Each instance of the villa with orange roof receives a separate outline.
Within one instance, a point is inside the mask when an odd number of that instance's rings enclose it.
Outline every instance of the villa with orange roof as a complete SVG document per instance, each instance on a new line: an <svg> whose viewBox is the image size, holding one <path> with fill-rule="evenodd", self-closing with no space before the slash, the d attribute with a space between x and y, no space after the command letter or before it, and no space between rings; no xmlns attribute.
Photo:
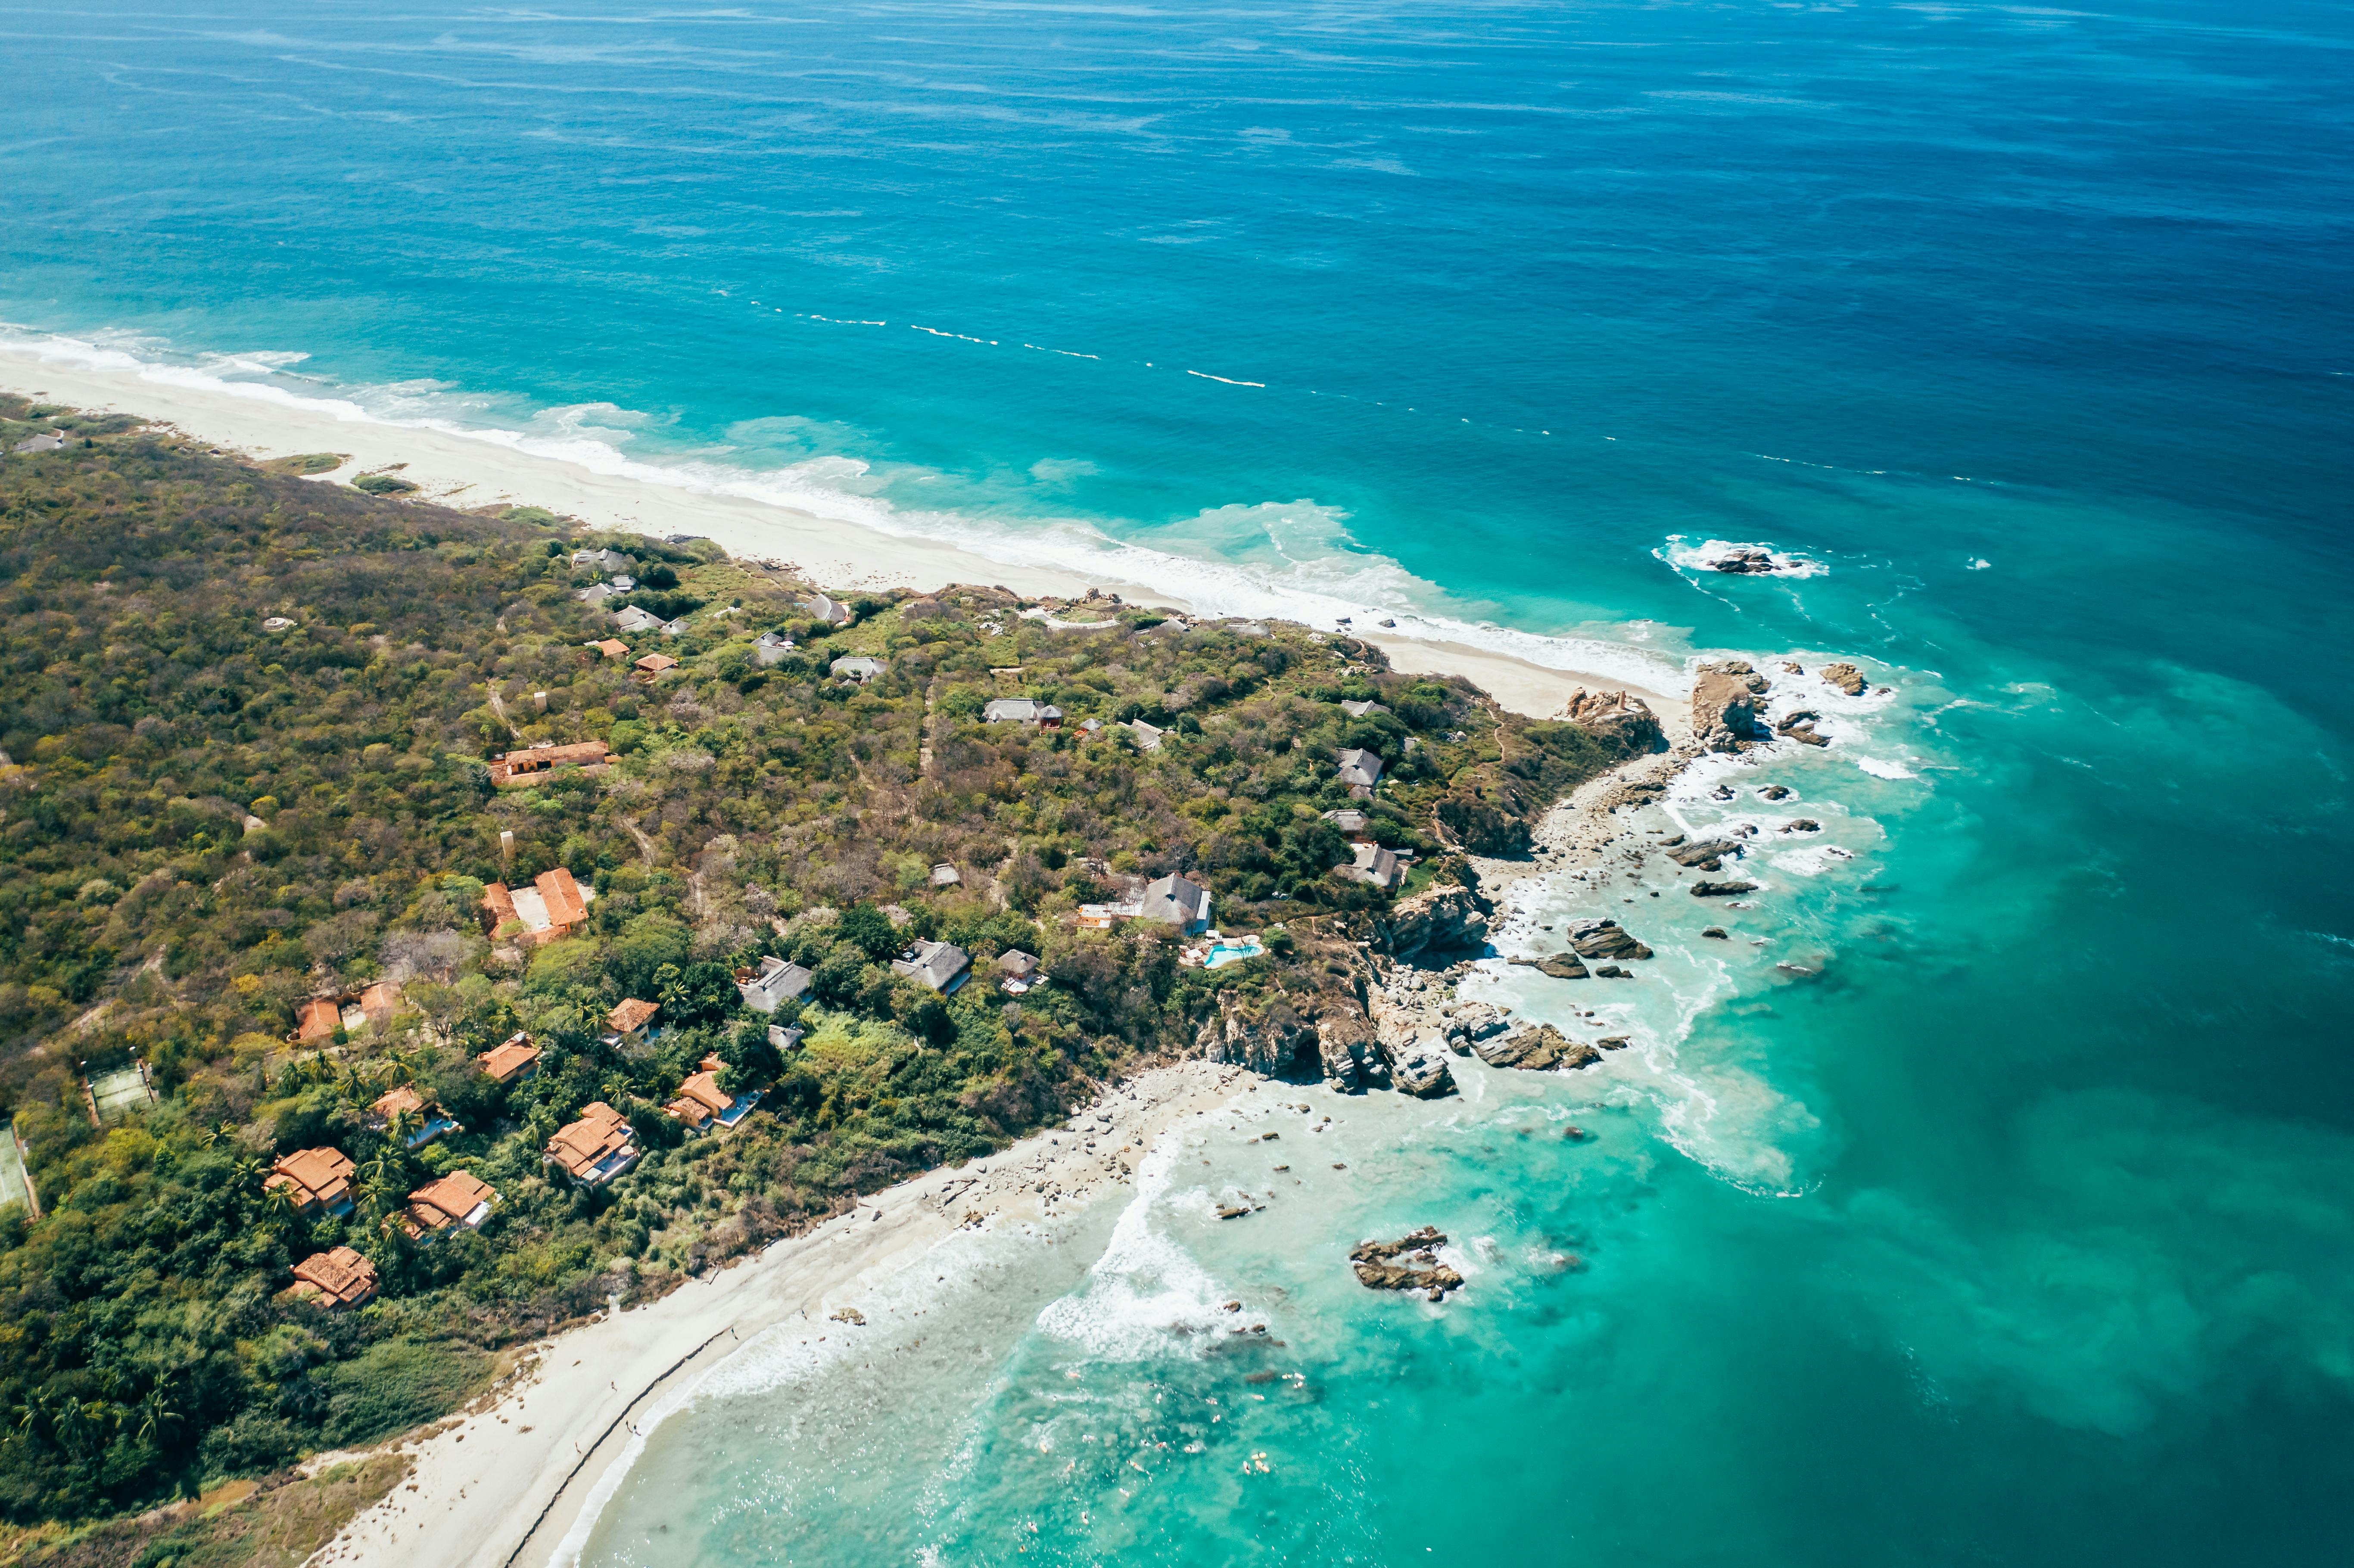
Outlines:
<svg viewBox="0 0 2354 1568"><path fill-rule="evenodd" d="M500 883L485 886L482 904L494 934L518 922L522 927L514 938L525 943L543 944L574 933L585 926L588 909L594 892L580 889L568 868L559 867L539 874L530 887L511 888Z"/></svg>
<svg viewBox="0 0 2354 1568"><path fill-rule="evenodd" d="M323 1147L302 1150L278 1159L273 1165L273 1173L264 1181L264 1192L289 1191L297 1213L306 1216L322 1212L347 1215L354 1208L349 1184L356 1167L352 1160L338 1150Z"/></svg>
<svg viewBox="0 0 2354 1568"><path fill-rule="evenodd" d="M494 787L535 783L553 771L576 768L601 768L607 765L610 754L607 745L599 739L564 745L546 744L503 754L488 766Z"/></svg>
<svg viewBox="0 0 2354 1568"><path fill-rule="evenodd" d="M332 1309L364 1305L376 1294L377 1276L374 1263L346 1245L338 1245L328 1251L313 1254L294 1266L295 1284L289 1288L295 1295Z"/></svg>
<svg viewBox="0 0 2354 1568"><path fill-rule="evenodd" d="M329 1040L343 1024L341 1009L337 1001L331 998L316 998L302 1003L297 1010L297 1026L290 1039L298 1044L313 1044Z"/></svg>
<svg viewBox="0 0 2354 1568"><path fill-rule="evenodd" d="M574 1182L585 1187L599 1187L627 1171L641 1157L633 1128L621 1114L601 1100L584 1106L582 1118L556 1132L544 1152L546 1161L562 1169Z"/></svg>
<svg viewBox="0 0 2354 1568"><path fill-rule="evenodd" d="M491 1051L479 1055L476 1060L489 1076L501 1085L529 1079L536 1075L541 1053L534 1044L529 1033L518 1033Z"/></svg>
<svg viewBox="0 0 2354 1568"><path fill-rule="evenodd" d="M454 1171L410 1193L407 1213L400 1218L403 1227L413 1238L427 1240L461 1229L477 1229L486 1220L497 1198L493 1189L468 1171Z"/></svg>
<svg viewBox="0 0 2354 1568"><path fill-rule="evenodd" d="M380 1132L389 1128L395 1118L406 1113L418 1118L418 1126L403 1139L406 1149L419 1149L447 1132L457 1129L459 1125L437 1107L429 1104L412 1086L401 1085L387 1091L372 1103L366 1125Z"/></svg>
<svg viewBox="0 0 2354 1568"><path fill-rule="evenodd" d="M608 1019L609 1033L599 1039L609 1049L625 1044L640 1044L658 1037L660 1031L650 1026L659 1012L659 1003L627 998L611 1010Z"/></svg>
<svg viewBox="0 0 2354 1568"><path fill-rule="evenodd" d="M757 1090L739 1096L731 1096L719 1087L716 1077L723 1064L716 1054L705 1056L700 1065L701 1070L684 1080L677 1098L663 1107L684 1125L690 1133L700 1134L715 1125L733 1128L757 1104L762 1094Z"/></svg>

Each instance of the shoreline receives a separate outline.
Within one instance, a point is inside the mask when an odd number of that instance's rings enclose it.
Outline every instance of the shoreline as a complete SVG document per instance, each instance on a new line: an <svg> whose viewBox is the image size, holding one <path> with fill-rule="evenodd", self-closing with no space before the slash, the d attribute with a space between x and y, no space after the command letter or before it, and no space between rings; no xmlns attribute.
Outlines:
<svg viewBox="0 0 2354 1568"><path fill-rule="evenodd" d="M382 1568L429 1562L440 1568L539 1568L576 1563L597 1517L660 1419L690 1402L702 1380L769 1328L800 1317L818 1324L918 1263L960 1229L1027 1226L1116 1196L1156 1140L1179 1124L1228 1107L1260 1079L1239 1066L1195 1061L1153 1066L1104 1090L1062 1122L961 1169L940 1167L859 1200L852 1210L735 1264L685 1282L657 1300L598 1319L529 1347L524 1364L494 1397L373 1451L410 1457L409 1475L309 1559L313 1564ZM1081 1118L1100 1130L1073 1133Z"/></svg>
<svg viewBox="0 0 2354 1568"><path fill-rule="evenodd" d="M1197 614L1198 602L1154 585L1044 565L1010 563L948 540L883 529L756 497L691 487L685 477L599 449L612 461L597 464L522 448L519 436L382 421L346 403L297 397L268 385L220 381L161 365L135 370L89 368L15 349L0 349L0 389L91 411L134 415L260 461L323 450L351 454L344 467L312 478L328 482L394 467L419 488L419 499L465 510L504 504L536 505L599 529L708 536L738 558L782 562L826 588L936 589L956 582L999 586L1026 597L1083 598L1095 589ZM1547 665L1457 641L1368 631L1359 623L1348 633L1382 648L1398 673L1464 675L1509 710L1543 720L1560 716L1575 690L1627 691L1648 703L1672 739L1682 732L1686 702L1659 679L1648 684L1608 674Z"/></svg>

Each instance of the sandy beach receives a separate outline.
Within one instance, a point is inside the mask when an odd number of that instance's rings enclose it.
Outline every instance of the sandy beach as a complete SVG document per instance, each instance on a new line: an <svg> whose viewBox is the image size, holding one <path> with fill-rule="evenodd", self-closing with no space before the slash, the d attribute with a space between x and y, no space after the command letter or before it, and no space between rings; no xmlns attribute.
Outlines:
<svg viewBox="0 0 2354 1568"><path fill-rule="evenodd" d="M0 350L0 389L91 411L132 414L175 427L188 436L259 460L323 451L349 454L345 465L317 479L328 482L394 467L429 500L466 510L506 503L536 505L599 528L707 536L738 556L783 561L829 588L932 588L957 582L992 584L1033 597L1076 597L1102 588L1134 600L1192 611L1199 608L1153 585L1090 577L1047 567L1009 564L941 540L884 531L758 499L688 487L672 471L612 457L590 463L521 449L495 432L467 432L376 420L350 404L295 398L270 386L229 383L163 366L136 370L90 367L40 358L22 350ZM1683 726L1684 697L1630 684L1622 677L1553 668L1461 643L1365 632L1401 672L1458 674L1473 681L1507 708L1535 717L1557 717L1575 690L1628 690L1648 702L1673 736Z"/></svg>
<svg viewBox="0 0 2354 1568"><path fill-rule="evenodd" d="M380 1503L361 1514L310 1561L346 1568L497 1568L549 1564L658 1402L678 1395L769 1326L797 1318L834 1332L859 1333L830 1315L859 1305L862 1293L920 1264L941 1241L966 1225L1017 1228L1094 1202L1121 1202L1132 1171L1156 1139L1177 1124L1224 1107L1258 1080L1241 1069L1205 1062L1155 1067L1113 1088L1073 1117L1093 1131L1055 1128L960 1170L937 1170L864 1200L851 1213L680 1287L652 1305L616 1313L533 1347L527 1363L496 1397L417 1443L392 1445L414 1455L413 1473Z"/></svg>

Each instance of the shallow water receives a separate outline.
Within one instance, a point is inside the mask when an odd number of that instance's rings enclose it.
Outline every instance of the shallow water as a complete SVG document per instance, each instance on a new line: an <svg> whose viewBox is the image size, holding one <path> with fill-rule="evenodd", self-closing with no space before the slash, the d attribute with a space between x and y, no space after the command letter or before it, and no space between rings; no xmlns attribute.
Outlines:
<svg viewBox="0 0 2354 1568"><path fill-rule="evenodd" d="M921 1351L760 1372L663 1425L588 1544L588 1562L807 1562L1612 1560L1648 1563L2343 1562L2354 1433L2354 914L2334 869L2348 826L2349 301L2347 14L2325 5L2137 3L2095 14L1993 7L1245 5L1187 13L926 5L544 12L166 4L19 28L0 314L55 353L126 354L667 469L1018 557L1086 560L1236 613L1365 614L1633 679L1705 651L1862 662L1893 692L1854 700L1798 677L1776 700L1819 711L1835 744L1695 775L1639 827L1758 826L1748 910L1690 900L1656 859L1535 892L1500 950L1542 951L1544 922L1610 912L1659 949L1638 981L1558 982L1500 966L1471 989L1627 1048L1584 1075L1536 1077L1458 1063L1465 1094L1435 1106L1270 1087L1336 1128L1205 1132L1132 1207L991 1243L991 1267L870 1339ZM1470 1285L1445 1307L1367 1293L1346 1272L1350 1245L1434 1223L1449 1233ZM1772 546L1788 571L1730 578L1696 564L1724 541ZM1232 1298L1283 1346L1242 1349L1217 1308ZM1212 1201L1247 1190L1267 1207L1221 1224Z"/></svg>

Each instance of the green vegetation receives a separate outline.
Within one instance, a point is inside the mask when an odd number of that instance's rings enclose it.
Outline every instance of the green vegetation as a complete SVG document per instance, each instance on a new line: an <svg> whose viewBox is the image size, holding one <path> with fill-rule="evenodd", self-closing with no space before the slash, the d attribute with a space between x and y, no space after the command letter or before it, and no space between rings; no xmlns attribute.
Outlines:
<svg viewBox="0 0 2354 1568"><path fill-rule="evenodd" d="M1417 880L1454 876L1450 834L1510 837L1532 802L1614 760L1614 744L1574 726L1523 724L1459 683L1391 675L1372 649L1282 626L1261 637L1107 607L1107 630L1049 630L992 588L857 599L851 627L812 624L801 585L695 541L547 536L542 517L470 515L303 482L110 421L66 421L84 443L0 462L0 1113L16 1115L48 1215L0 1205L0 1515L22 1525L124 1510L414 1425L482 1387L499 1351L625 1297L647 1297L915 1171L998 1149L1135 1059L1189 1051L1213 1013L1306 1018L1351 1010L1355 947L1389 895L1331 873L1349 849L1321 812L1347 803L1333 753L1357 746L1385 759L1371 833L1418 855ZM1271 929L1269 958L1211 971L1183 966L1168 927L1076 930L1074 909L1177 870L1204 876L1228 929ZM685 635L652 640L682 665L650 686L594 649L610 618L575 600L572 548L622 549L652 592L696 606ZM481 890L563 866L596 894L584 933L535 948L484 932ZM547 1138L594 1099L623 1111L649 1152L609 1188L579 1192L541 1160ZM354 1160L354 1213L303 1219L260 1190L273 1157L324 1144ZM484 1228L421 1245L387 1222L419 1183L462 1169L499 1193ZM813 969L802 1048L781 1059L729 972L769 953ZM661 1107L708 1052L730 1086L766 1085L763 1109L728 1135L688 1141ZM398 1014L312 1051L284 1044L300 1002L381 980L404 988ZM286 1294L295 1261L341 1245L374 1261L381 1293L363 1308L331 1313ZM602 738L616 765L494 790L485 763L512 746ZM163 1101L107 1131L88 1118L79 1074L145 1060ZM887 962L909 938L949 939L975 956L974 980L945 998L895 975ZM463 1129L412 1152L367 1107L398 1083L448 1109ZM500 1087L472 1059L520 1029L546 1052L536 1077ZM985 977L990 959L1016 946L1044 957L1054 981L1013 1001ZM1068 716L1059 731L978 722L995 695L1050 700ZM661 1003L655 1039L608 1047L605 1016L625 996ZM827 678L831 660L859 652L890 662L864 688ZM804 646L764 667L753 640L774 629ZM0 442L12 447L36 411L0 403ZM1131 719L1168 732L1157 751L1137 749Z"/></svg>
<svg viewBox="0 0 2354 1568"><path fill-rule="evenodd" d="M370 473L358 476L351 482L353 488L364 493L375 496L387 496L415 493L419 488L414 483L387 473Z"/></svg>
<svg viewBox="0 0 2354 1568"><path fill-rule="evenodd" d="M349 454L326 452L289 456L274 460L263 465L266 471L300 476L312 475L332 471L350 461Z"/></svg>

